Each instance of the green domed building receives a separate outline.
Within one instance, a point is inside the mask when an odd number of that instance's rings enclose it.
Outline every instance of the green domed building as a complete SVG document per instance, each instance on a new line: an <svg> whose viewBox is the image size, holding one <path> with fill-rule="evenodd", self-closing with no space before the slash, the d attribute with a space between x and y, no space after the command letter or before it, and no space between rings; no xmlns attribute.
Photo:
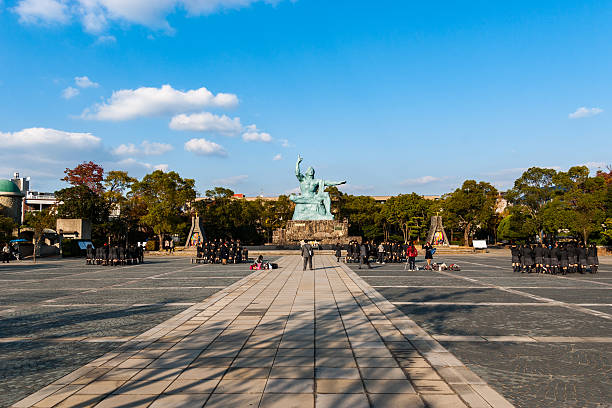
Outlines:
<svg viewBox="0 0 612 408"><path fill-rule="evenodd" d="M24 195L17 185L10 180L4 179L0 179L0 213L5 216L12 218L17 224L21 223L23 199Z"/></svg>

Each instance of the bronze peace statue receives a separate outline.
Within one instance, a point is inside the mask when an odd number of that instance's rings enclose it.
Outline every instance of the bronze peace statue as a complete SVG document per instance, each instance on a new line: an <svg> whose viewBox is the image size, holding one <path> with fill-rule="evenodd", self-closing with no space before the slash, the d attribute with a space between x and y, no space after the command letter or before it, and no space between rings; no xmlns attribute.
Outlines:
<svg viewBox="0 0 612 408"><path fill-rule="evenodd" d="M300 167L303 158L298 155L295 172L296 176L300 183L300 195L292 194L288 198L296 204L293 216L293 220L302 220L306 221L315 220L333 220L334 217L331 213L331 199L328 193L324 191L327 186L345 185L346 181L331 181L314 178L315 174L315 170L311 167L306 170L305 174L301 174Z"/></svg>

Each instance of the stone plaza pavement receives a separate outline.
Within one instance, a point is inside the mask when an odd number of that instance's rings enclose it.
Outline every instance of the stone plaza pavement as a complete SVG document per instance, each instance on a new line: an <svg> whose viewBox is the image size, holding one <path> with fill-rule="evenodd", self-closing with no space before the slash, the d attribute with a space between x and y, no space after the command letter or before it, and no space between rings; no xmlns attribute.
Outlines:
<svg viewBox="0 0 612 408"><path fill-rule="evenodd" d="M16 403L13 407L269 407L466 407L509 407L513 406L348 267L329 256L316 256L314 271L302 271L299 256L286 256L279 261L279 269L251 274L91 362Z"/></svg>

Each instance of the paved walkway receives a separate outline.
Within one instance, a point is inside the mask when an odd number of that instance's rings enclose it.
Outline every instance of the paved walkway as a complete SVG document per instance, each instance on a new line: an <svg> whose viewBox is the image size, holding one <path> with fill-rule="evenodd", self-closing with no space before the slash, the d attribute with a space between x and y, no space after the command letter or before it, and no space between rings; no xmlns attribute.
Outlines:
<svg viewBox="0 0 612 408"><path fill-rule="evenodd" d="M346 266L337 264L331 256L320 256L315 259L316 271L301 272L301 257L287 256L279 260L279 270L254 273L125 343L115 350L84 366L13 405L17 407L241 407L376 407L509 407L513 406L474 374L430 336Z"/></svg>

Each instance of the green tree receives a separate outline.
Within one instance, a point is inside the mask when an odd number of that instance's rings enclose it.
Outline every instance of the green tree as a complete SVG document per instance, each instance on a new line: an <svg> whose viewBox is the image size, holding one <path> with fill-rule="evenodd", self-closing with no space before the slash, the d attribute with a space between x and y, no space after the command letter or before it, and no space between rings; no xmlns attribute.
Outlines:
<svg viewBox="0 0 612 408"><path fill-rule="evenodd" d="M32 229L33 233L33 246L34 244L33 257L35 264L36 262L37 256L40 249L40 242L44 235L44 229L54 229L56 226L56 216L49 210L43 210L45 211L33 212L29 212L25 214L24 225Z"/></svg>
<svg viewBox="0 0 612 408"><path fill-rule="evenodd" d="M528 242L537 232L537 226L530 212L523 206L515 206L511 207L507 216L502 219L497 228L497 233L498 239L515 241Z"/></svg>
<svg viewBox="0 0 612 408"><path fill-rule="evenodd" d="M524 206L535 222L537 230L542 239L543 222L541 210L544 206L553 199L559 191L556 185L559 176L556 170L536 167L532 167L525 171L514 183L514 187L506 193L506 197L510 203Z"/></svg>
<svg viewBox="0 0 612 408"><path fill-rule="evenodd" d="M0 215L0 243L5 243L10 241L12 237L13 231L16 225L13 219L9 217L3 216L5 215Z"/></svg>
<svg viewBox="0 0 612 408"><path fill-rule="evenodd" d="M607 192L606 181L603 177L589 177L589 169L585 166L572 167L567 173L561 173L562 181L566 191L563 197L566 204L572 211L571 221L569 225L574 234L581 237L586 245L591 234L602 230L602 224L606 218L606 209L605 205Z"/></svg>
<svg viewBox="0 0 612 408"><path fill-rule="evenodd" d="M426 228L426 221L429 210L430 203L421 196L415 193L410 194L402 194L390 198L382 207L382 216L385 217L390 224L398 226L403 236L404 243L407 243L414 236L420 236L423 229Z"/></svg>
<svg viewBox="0 0 612 408"><path fill-rule="evenodd" d="M284 228L288 222L292 217L295 205L286 195L280 195L276 201L268 201L264 202L260 200L261 216L261 225L267 241L271 242L273 231L280 228Z"/></svg>
<svg viewBox="0 0 612 408"><path fill-rule="evenodd" d="M140 217L140 222L150 228L159 238L161 247L164 235L168 233L176 233L184 229L187 223L185 213L188 205L194 200L196 195L194 187L196 182L192 179L182 179L178 173L172 171L167 173L157 170L152 173L145 175L141 181L133 183L130 194L146 206L146 213Z"/></svg>
<svg viewBox="0 0 612 408"><path fill-rule="evenodd" d="M498 191L490 184L486 182L477 182L473 180L466 180L462 186L449 195L445 201L446 210L459 220L460 225L463 231L463 237L464 245L468 246L470 237L476 229L490 224L492 218L495 217L495 208L498 196Z"/></svg>
<svg viewBox="0 0 612 408"><path fill-rule="evenodd" d="M379 217L381 205L375 201L372 197L366 196L343 195L338 200L338 206L336 218L341 220L348 219L349 223L349 235L362 236L369 240L375 240L383 234L383 230L381 227L381 221Z"/></svg>
<svg viewBox="0 0 612 408"><path fill-rule="evenodd" d="M59 218L75 218L88 219L95 225L102 224L108 220L109 212L109 206L106 200L99 194L84 185L71 187L54 192L59 204L56 211Z"/></svg>

